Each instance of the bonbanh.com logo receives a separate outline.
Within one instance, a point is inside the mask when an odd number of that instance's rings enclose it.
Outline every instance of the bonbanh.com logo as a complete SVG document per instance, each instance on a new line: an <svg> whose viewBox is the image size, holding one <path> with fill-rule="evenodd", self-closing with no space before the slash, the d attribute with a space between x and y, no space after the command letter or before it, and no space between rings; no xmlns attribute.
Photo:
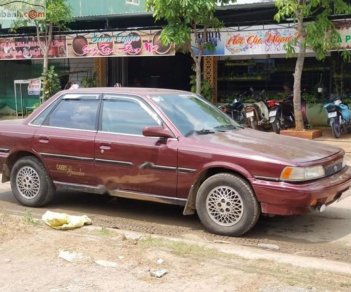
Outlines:
<svg viewBox="0 0 351 292"><path fill-rule="evenodd" d="M46 0L28 0L24 1L20 0L0 0L0 20L41 20L45 19L46 15Z"/></svg>

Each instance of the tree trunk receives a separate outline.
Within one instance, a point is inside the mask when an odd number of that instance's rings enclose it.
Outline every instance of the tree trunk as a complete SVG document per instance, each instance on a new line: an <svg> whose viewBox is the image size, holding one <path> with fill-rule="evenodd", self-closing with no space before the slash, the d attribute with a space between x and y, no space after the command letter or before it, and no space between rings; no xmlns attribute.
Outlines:
<svg viewBox="0 0 351 292"><path fill-rule="evenodd" d="M199 56L197 61L196 64L196 94L201 94L201 87L202 83L201 76L202 75L201 68L201 57Z"/></svg>
<svg viewBox="0 0 351 292"><path fill-rule="evenodd" d="M294 78L293 101L294 106L295 124L295 128L298 132L304 129L304 125L301 108L301 80L304 63L305 55L306 50L304 42L305 38L305 34L303 24L303 17L302 13L299 13L297 19L298 20L297 25L297 29L299 34L298 45L298 54L295 67Z"/></svg>
<svg viewBox="0 0 351 292"><path fill-rule="evenodd" d="M191 47L191 43L189 43L189 51L193 60L195 64L196 84L196 94L201 94L202 80L202 70L201 66L202 58L204 50L204 45L198 42L196 42L197 46L197 50L198 54L196 55L193 48ZM194 33L196 36L196 30L194 27Z"/></svg>
<svg viewBox="0 0 351 292"><path fill-rule="evenodd" d="M53 25L49 23L45 30L45 35L43 36L44 40L43 43L41 42L40 31L39 26L37 26L37 40L40 45L40 48L42 52L43 56L43 69L42 73L45 74L47 73L49 65L49 54L50 46L52 42L53 34Z"/></svg>

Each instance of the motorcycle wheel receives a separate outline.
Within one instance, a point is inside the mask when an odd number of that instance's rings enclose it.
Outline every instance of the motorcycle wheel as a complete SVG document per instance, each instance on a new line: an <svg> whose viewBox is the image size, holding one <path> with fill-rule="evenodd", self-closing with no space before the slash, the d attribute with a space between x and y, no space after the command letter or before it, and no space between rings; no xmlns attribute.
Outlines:
<svg viewBox="0 0 351 292"><path fill-rule="evenodd" d="M256 120L254 119L249 119L248 124L249 127L256 130L258 129L258 124Z"/></svg>
<svg viewBox="0 0 351 292"><path fill-rule="evenodd" d="M275 120L272 124L273 131L277 134L280 134L281 126L280 122L279 120Z"/></svg>
<svg viewBox="0 0 351 292"><path fill-rule="evenodd" d="M338 119L334 119L330 121L330 125L332 130L332 133L335 138L339 138L341 135L341 127Z"/></svg>

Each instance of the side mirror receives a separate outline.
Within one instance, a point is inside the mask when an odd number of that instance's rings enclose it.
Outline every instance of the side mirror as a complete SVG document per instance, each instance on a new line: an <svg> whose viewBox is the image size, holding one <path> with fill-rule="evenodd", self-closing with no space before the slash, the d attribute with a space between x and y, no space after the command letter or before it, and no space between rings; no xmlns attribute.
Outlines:
<svg viewBox="0 0 351 292"><path fill-rule="evenodd" d="M172 138L174 137L172 133L166 128L160 127L145 127L142 132L144 136L149 137L167 138Z"/></svg>

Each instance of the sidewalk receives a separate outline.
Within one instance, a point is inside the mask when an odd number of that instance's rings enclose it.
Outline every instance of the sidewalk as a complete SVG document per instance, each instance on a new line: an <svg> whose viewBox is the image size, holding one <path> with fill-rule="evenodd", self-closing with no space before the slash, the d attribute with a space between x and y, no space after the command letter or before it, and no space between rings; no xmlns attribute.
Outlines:
<svg viewBox="0 0 351 292"><path fill-rule="evenodd" d="M351 135L350 133L342 134L341 138L336 138L332 135L331 130L330 128L320 128L323 134L323 136L313 140L315 141L322 142L331 145L339 147L344 149L345 151L348 162L351 166Z"/></svg>

